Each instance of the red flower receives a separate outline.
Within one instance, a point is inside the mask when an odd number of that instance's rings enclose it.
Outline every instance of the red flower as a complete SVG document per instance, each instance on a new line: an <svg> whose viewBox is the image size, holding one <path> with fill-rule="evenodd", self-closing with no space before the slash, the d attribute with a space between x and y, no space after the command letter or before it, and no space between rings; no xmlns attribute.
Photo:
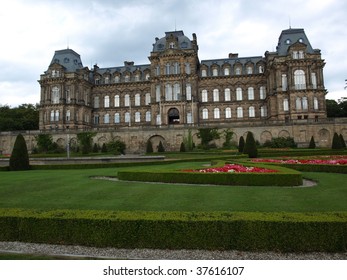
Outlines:
<svg viewBox="0 0 347 280"><path fill-rule="evenodd" d="M266 173L277 172L277 170L255 167L249 167L241 165L235 164L226 164L222 167L216 167L203 169L191 170L182 170L185 172L191 172L210 173L234 173L232 172L239 173Z"/></svg>

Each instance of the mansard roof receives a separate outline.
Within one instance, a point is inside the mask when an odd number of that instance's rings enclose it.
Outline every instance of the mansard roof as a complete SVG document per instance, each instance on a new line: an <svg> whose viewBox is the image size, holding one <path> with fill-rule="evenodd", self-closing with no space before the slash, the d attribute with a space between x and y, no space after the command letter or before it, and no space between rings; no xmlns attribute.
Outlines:
<svg viewBox="0 0 347 280"><path fill-rule="evenodd" d="M311 54L315 53L316 50L313 49L304 31L304 29L294 29L290 28L282 31L280 36L278 42L277 48L276 48L278 55L282 56L286 56L288 53L289 48L294 44L299 43L306 45L306 52Z"/></svg>
<svg viewBox="0 0 347 280"><path fill-rule="evenodd" d="M221 66L225 64L229 64L232 66L236 64L240 64L244 65L248 63L251 63L256 64L260 62L264 62L264 58L261 56L255 56L251 57L240 57L227 58L217 59L201 60L201 65L205 65L209 67L213 65L217 65Z"/></svg>
<svg viewBox="0 0 347 280"><path fill-rule="evenodd" d="M172 40L176 41L177 43L176 47L174 48L187 50L188 49L192 49L193 47L192 41L186 36L185 36L183 31L172 31L168 32L165 32L165 37L160 38L162 39L157 38L155 39L156 41L153 45L153 52L160 52L164 51L168 48L167 43L167 41Z"/></svg>
<svg viewBox="0 0 347 280"><path fill-rule="evenodd" d="M96 72L101 75L102 75L108 72L109 74L113 74L117 72L121 73L130 72L132 73L138 70L142 72L147 69L150 69L150 64L136 65L133 64L133 62L126 62L125 61L124 66L120 66L103 68L97 68Z"/></svg>
<svg viewBox="0 0 347 280"><path fill-rule="evenodd" d="M51 62L50 65L56 63L64 67L66 72L76 72L76 70L84 68L81 60L80 55L71 49L62 49L64 50L59 50L55 51L55 53Z"/></svg>

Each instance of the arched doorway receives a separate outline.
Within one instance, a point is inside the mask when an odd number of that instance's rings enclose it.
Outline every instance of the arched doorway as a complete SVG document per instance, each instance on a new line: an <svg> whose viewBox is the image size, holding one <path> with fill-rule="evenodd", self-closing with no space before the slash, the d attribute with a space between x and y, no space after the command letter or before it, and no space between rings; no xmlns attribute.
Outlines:
<svg viewBox="0 0 347 280"><path fill-rule="evenodd" d="M171 108L168 112L168 123L171 124L178 124L180 123L180 119L179 112L177 108Z"/></svg>

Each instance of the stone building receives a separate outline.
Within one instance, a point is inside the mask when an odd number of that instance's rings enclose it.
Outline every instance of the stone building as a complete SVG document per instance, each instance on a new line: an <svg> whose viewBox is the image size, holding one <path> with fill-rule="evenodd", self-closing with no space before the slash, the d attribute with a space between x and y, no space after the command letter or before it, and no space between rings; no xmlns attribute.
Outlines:
<svg viewBox="0 0 347 280"><path fill-rule="evenodd" d="M70 141L75 141L74 135L82 130L94 130L99 132L94 141L100 144L116 138L126 141L129 152L144 152L146 141L150 139L155 144L162 140L167 150L178 150L181 143L189 128L196 134L198 127L209 127L229 128L234 131L234 141L249 131L253 132L257 140L262 143L274 137L291 136L302 146L306 146L313 135L319 147L329 146L334 132L342 133L347 140L346 120L331 120L326 118L325 89L323 71L325 63L321 56L320 50L312 47L303 29L288 29L282 31L275 52L266 51L263 56L239 57L237 53L231 53L225 57L199 61L197 36L193 33L191 39L186 36L183 31L166 32L164 37L155 39L149 58L149 64L138 65L131 61L126 61L120 66L102 68L96 65L91 69L83 65L79 54L70 49L56 51L48 68L40 77L41 94L40 103L40 131L53 134L55 140L62 145L66 145L66 134L71 134Z"/></svg>

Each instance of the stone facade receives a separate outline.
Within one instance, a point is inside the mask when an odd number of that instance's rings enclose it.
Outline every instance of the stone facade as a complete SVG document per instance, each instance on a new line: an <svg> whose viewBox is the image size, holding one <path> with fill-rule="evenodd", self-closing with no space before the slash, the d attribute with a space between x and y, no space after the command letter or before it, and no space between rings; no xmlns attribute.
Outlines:
<svg viewBox="0 0 347 280"><path fill-rule="evenodd" d="M137 65L133 62L125 61L124 65L106 68L101 68L96 65L91 69L84 67L79 54L70 49L56 51L48 68L41 76L39 82L41 87L40 110L40 131L25 136L30 143L35 133L53 133L55 141L62 145L66 145L67 133L73 145L78 131L92 130L99 132L93 141L100 144L118 138L127 143L128 152L144 152L147 139L152 141L154 146L161 141L165 144L167 150L178 150L181 143L189 128L196 134L198 127L218 127L222 129L229 128L235 132L234 141L249 131L253 132L257 140L262 143L274 137L292 136L299 145L306 146L313 135L319 147L330 146L333 132L342 133L347 140L346 120L330 120L326 118L325 90L323 72L324 62L319 49L313 49L303 29L287 29L280 34L276 51L272 52L265 51L264 56L240 57L236 54L230 53L227 57L200 61L198 57L198 48L197 37L194 33L191 40L181 31L166 32L164 37L155 39L149 58L149 64ZM0 137L3 152L9 150L11 134L2 133Z"/></svg>

